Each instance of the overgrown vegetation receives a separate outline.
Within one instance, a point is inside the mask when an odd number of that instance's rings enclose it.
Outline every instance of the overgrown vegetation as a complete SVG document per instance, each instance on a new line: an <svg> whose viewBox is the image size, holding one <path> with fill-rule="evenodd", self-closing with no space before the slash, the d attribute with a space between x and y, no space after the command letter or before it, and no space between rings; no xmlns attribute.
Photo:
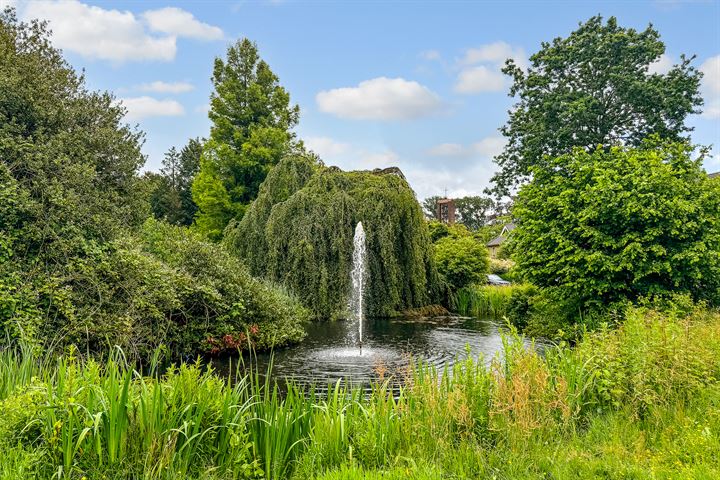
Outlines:
<svg viewBox="0 0 720 480"><path fill-rule="evenodd" d="M346 314L350 282L354 229L361 220L367 234L368 288L366 296L368 315L389 316L405 310L438 302L440 287L426 223L414 194L399 170L343 172L337 168L326 168L310 156L291 156L284 159L270 174L261 187L259 196L239 223L230 225L226 233L226 245L249 266L252 273L284 285L302 299L317 318L337 318Z"/></svg>
<svg viewBox="0 0 720 480"><path fill-rule="evenodd" d="M639 149L614 147L608 150L599 149L589 154L582 149L548 162L547 166L535 168L533 181L521 189L513 211L519 227L513 232L514 258L523 277L539 287L559 289L559 296L571 299L584 309L603 309L619 302L636 302L643 297L687 294L697 301L720 302L720 190L717 184L709 180L702 166L702 157L693 160L691 147L683 143L662 143L652 138Z"/></svg>
<svg viewBox="0 0 720 480"><path fill-rule="evenodd" d="M255 343L259 349L300 339L307 314L299 304L277 288L251 278L244 267L219 246L207 244L186 230L147 219L150 215L148 185L137 176L144 159L140 151L142 135L123 124L124 109L107 93L91 92L50 43L46 26L40 23L24 24L17 20L10 9L0 15L0 143L0 339L19 339L43 348L66 343L81 345L83 350L102 351L119 344L132 357L144 357L162 343L175 355L214 351Z"/></svg>
<svg viewBox="0 0 720 480"><path fill-rule="evenodd" d="M4 478L145 478L149 479L312 478L613 478L714 478L720 474L718 467L720 416L720 315L699 309L687 317L636 309L628 311L621 328L594 332L572 350L562 344L541 354L525 347L521 339L509 336L502 354L485 367L484 359L460 361L452 371L438 372L419 364L408 375L400 393L379 385L368 398L337 384L323 398L291 388L284 397L254 374L228 383L196 365L184 364L161 375L154 369L145 377L134 372L117 352L102 364L80 358L72 351L58 360L35 355L32 350L11 348L0 352L0 446L0 471Z"/></svg>

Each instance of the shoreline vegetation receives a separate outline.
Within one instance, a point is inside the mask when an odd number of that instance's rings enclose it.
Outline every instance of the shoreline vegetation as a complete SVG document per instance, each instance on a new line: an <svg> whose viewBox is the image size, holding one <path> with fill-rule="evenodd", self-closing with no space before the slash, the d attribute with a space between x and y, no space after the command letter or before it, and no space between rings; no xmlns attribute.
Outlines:
<svg viewBox="0 0 720 480"><path fill-rule="evenodd" d="M720 313L700 308L688 315L644 309L628 309L622 326L590 333L572 349L563 343L540 355L512 331L506 336L502 353L487 368L481 359L460 361L452 371L438 372L419 364L409 373L399 394L378 381L369 397L338 383L323 397L290 386L285 396L255 372L229 382L195 364L182 363L161 376L154 371L144 377L129 367L118 349L104 362L80 357L72 347L62 356L38 356L31 348L4 348L0 353L0 475L3 479L46 478L164 478L231 479L239 478L368 479L515 478L521 477L584 478L716 478L719 474L720 443Z"/></svg>

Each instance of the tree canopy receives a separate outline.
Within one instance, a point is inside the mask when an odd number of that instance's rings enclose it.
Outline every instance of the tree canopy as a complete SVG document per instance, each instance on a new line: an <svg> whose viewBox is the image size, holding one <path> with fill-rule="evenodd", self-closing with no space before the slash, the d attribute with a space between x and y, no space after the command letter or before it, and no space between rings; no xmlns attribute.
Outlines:
<svg viewBox="0 0 720 480"><path fill-rule="evenodd" d="M151 206L154 216L175 225L191 225L198 207L193 201L191 188L193 180L199 169L202 150L202 142L198 139L190 139L186 145L178 152L174 146L166 153L162 163L160 174L150 174L146 175L151 184Z"/></svg>
<svg viewBox="0 0 720 480"><path fill-rule="evenodd" d="M440 288L432 254L427 225L414 194L399 170L344 172L335 167L326 168L315 159L304 155L286 157L272 171L261 187L259 196L238 224L229 226L225 241L231 250L237 253L255 274L284 285L297 295L314 313L317 318L343 317L347 312L350 284L354 229L361 220L367 234L368 269L367 314L378 316L392 315L407 309L424 306L438 301Z"/></svg>
<svg viewBox="0 0 720 480"><path fill-rule="evenodd" d="M225 59L216 58L212 78L215 90L211 97L209 117L212 122L210 137L204 146L199 172L192 186L192 196L199 209L196 218L197 229L210 238L216 240L222 238L223 230L230 220L242 218L246 208L257 196L259 187L272 167L295 146L295 136L292 130L299 120L299 106L290 104L290 97L266 62L260 59L256 45L248 39L242 39L229 47Z"/></svg>
<svg viewBox="0 0 720 480"><path fill-rule="evenodd" d="M609 304L616 301L664 294L669 292L690 294L696 300L720 301L720 186L708 178L702 167L702 158L692 159L692 149L685 143L662 142L655 138L645 141L641 148L613 147L608 150L599 148L591 152L579 149L532 168L533 180L520 190L513 212L518 225L513 235L515 259L522 274L526 279L541 287L558 287L586 304Z"/></svg>
<svg viewBox="0 0 720 480"><path fill-rule="evenodd" d="M689 114L698 112L703 100L698 92L701 74L690 62L694 59L681 56L680 62L666 73L655 72L652 67L666 50L658 32L650 25L643 31L620 27L613 16L604 22L601 16L594 16L565 38L556 38L550 43L544 42L541 49L530 57L530 67L525 71L512 60L508 60L503 70L514 81L509 94L518 100L510 112L508 123L500 129L507 140L505 150L494 159L501 169L493 178L495 193L504 195L529 177L532 167L550 158L569 153L577 146L593 152L598 145L609 147L615 145L637 146L650 135L655 134L670 140L682 140L691 129L684 123Z"/></svg>

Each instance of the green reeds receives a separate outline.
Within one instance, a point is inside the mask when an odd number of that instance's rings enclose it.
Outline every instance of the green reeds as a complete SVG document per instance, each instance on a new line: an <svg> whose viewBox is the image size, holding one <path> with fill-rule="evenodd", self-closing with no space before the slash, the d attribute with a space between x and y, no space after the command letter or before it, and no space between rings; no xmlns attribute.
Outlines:
<svg viewBox="0 0 720 480"><path fill-rule="evenodd" d="M509 303L514 291L528 288L524 285L511 285L507 286L485 285L473 285L462 289L455 293L452 300L453 307L458 314L471 316L501 318L506 315Z"/></svg>

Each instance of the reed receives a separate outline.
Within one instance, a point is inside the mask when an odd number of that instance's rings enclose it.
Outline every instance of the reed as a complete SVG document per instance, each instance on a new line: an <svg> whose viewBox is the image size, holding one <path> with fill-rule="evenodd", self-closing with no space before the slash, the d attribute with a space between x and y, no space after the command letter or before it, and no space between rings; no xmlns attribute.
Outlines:
<svg viewBox="0 0 720 480"><path fill-rule="evenodd" d="M220 379L212 370L195 363L168 368L162 375L152 366L144 376L127 364L118 350L102 361L82 358L71 350L53 360L21 345L0 349L0 412L0 472L2 478L79 479L84 478L151 479L461 478L520 477L584 478L602 475L612 478L634 472L654 471L664 478L717 478L720 419L715 413L720 403L720 314L709 312L683 318L630 309L621 327L590 334L573 349L561 344L540 354L511 330L507 335L503 352L487 366L485 359L467 358L441 370L419 362L405 373L400 391L391 389L387 380L374 386L371 392L337 382L323 396L291 384L282 391L265 372L238 367L233 378Z"/></svg>
<svg viewBox="0 0 720 480"><path fill-rule="evenodd" d="M455 293L452 299L452 305L456 312L462 315L484 317L503 318L507 313L507 309L514 292L520 292L529 289L527 285L519 284L521 285L498 286L494 285L474 285L461 289Z"/></svg>

